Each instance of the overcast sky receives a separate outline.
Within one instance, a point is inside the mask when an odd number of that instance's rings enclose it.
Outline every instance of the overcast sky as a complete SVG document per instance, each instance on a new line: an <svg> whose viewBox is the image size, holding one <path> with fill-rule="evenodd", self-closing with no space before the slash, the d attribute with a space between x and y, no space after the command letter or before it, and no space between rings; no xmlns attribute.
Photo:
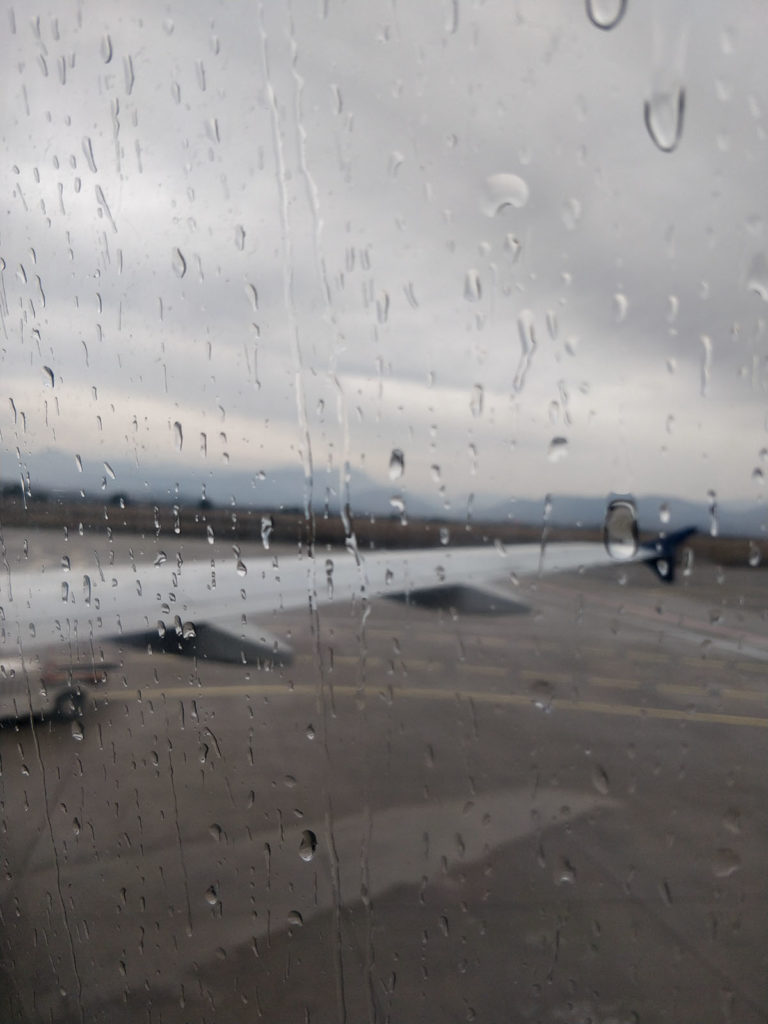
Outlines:
<svg viewBox="0 0 768 1024"><path fill-rule="evenodd" d="M768 93L763 4L630 0L615 28L599 28L623 6L615 0L594 0L592 15L576 0L396 2L141 3L57 3L40 6L33 21L19 4L0 14L2 120L0 473L15 476L18 449L35 482L35 453L55 448L77 481L76 462L173 466L174 476L203 481L229 468L257 473L283 464L341 471L346 462L384 484L394 447L405 453L405 474L391 486L460 503L468 493L537 498L550 493L653 492L676 497L762 500L766 434Z"/></svg>

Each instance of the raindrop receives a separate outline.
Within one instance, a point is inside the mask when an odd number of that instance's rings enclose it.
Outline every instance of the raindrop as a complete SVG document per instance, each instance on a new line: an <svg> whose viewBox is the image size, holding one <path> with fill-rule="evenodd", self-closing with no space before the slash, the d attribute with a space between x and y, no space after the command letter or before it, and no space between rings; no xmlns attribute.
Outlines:
<svg viewBox="0 0 768 1024"><path fill-rule="evenodd" d="M395 495L390 498L390 505L393 510L402 516L405 514L406 508L404 499L400 495Z"/></svg>
<svg viewBox="0 0 768 1024"><path fill-rule="evenodd" d="M404 452L400 449L396 448L392 450L389 463L389 480L394 481L400 479L404 475L405 465Z"/></svg>
<svg viewBox="0 0 768 1024"><path fill-rule="evenodd" d="M303 925L303 918L300 912L296 910L293 910L288 913L287 920L289 925L292 926L299 927Z"/></svg>
<svg viewBox="0 0 768 1024"><path fill-rule="evenodd" d="M583 210L582 205L578 199L572 197L565 202L562 209L561 218L566 229L571 231L575 230L582 218Z"/></svg>
<svg viewBox="0 0 768 1024"><path fill-rule="evenodd" d="M669 506L664 502L659 508L659 516L661 523L665 524L669 524L671 516Z"/></svg>
<svg viewBox="0 0 768 1024"><path fill-rule="evenodd" d="M694 566L694 553L692 548L686 547L682 553L682 570L684 576L688 577L692 574Z"/></svg>
<svg viewBox="0 0 768 1024"><path fill-rule="evenodd" d="M607 796L610 788L609 779L607 773L601 765L595 763L592 770L592 784L595 790L603 796Z"/></svg>
<svg viewBox="0 0 768 1024"><path fill-rule="evenodd" d="M626 318L629 304L626 296L620 292L614 293L614 317L616 323L622 323Z"/></svg>
<svg viewBox="0 0 768 1024"><path fill-rule="evenodd" d="M470 409L473 417L477 418L482 414L484 401L484 390L482 384L475 384L473 387L470 402Z"/></svg>
<svg viewBox="0 0 768 1024"><path fill-rule="evenodd" d="M719 530L719 525L718 508L716 498L716 492L713 490L708 491L709 507L709 532L712 537L718 536Z"/></svg>
<svg viewBox="0 0 768 1024"><path fill-rule="evenodd" d="M314 832L310 830L304 830L301 835L299 850L299 854L302 860L309 862L314 858L317 847L317 838Z"/></svg>
<svg viewBox="0 0 768 1024"><path fill-rule="evenodd" d="M46 384L52 388L55 386L55 381L54 372L51 368L47 366L43 366L43 371L45 375L46 380Z"/></svg>
<svg viewBox="0 0 768 1024"><path fill-rule="evenodd" d="M245 564L242 560L238 559L236 565L236 569L238 576L243 577L247 576L247 568Z"/></svg>
<svg viewBox="0 0 768 1024"><path fill-rule="evenodd" d="M530 692L533 699L534 706L538 709L550 713L552 709L552 700L554 696L554 688L552 684L544 679L536 679L530 687Z"/></svg>
<svg viewBox="0 0 768 1024"><path fill-rule="evenodd" d="M549 461L554 463L562 461L568 455L568 441L565 437L559 436L555 436L550 442L547 455Z"/></svg>
<svg viewBox="0 0 768 1024"><path fill-rule="evenodd" d="M116 474L108 462L104 462L104 468L107 474L112 480L116 480Z"/></svg>
<svg viewBox="0 0 768 1024"><path fill-rule="evenodd" d="M388 171L391 177L396 177L404 160L404 155L395 149L390 155L388 166Z"/></svg>
<svg viewBox="0 0 768 1024"><path fill-rule="evenodd" d="M464 298L468 301L474 302L480 300L482 296L482 287L479 275L477 269L470 269L466 272L464 288Z"/></svg>
<svg viewBox="0 0 768 1024"><path fill-rule="evenodd" d="M737 853L731 848L721 848L716 851L712 864L712 870L714 875L719 878L726 878L737 872L742 866L741 859Z"/></svg>
<svg viewBox="0 0 768 1024"><path fill-rule="evenodd" d="M81 456L78 454L76 454L75 457L76 468L79 473L83 473L83 466Z"/></svg>
<svg viewBox="0 0 768 1024"><path fill-rule="evenodd" d="M493 217L510 207L518 209L524 207L528 201L529 195L529 188L526 182L519 176L512 173L498 173L490 176L486 179L485 188L487 197L487 201L484 208L487 215Z"/></svg>
<svg viewBox="0 0 768 1024"><path fill-rule="evenodd" d="M610 502L606 514L604 524L604 542L607 553L613 558L619 560L626 560L632 558L637 552L638 542L637 512L633 501L625 499L618 499Z"/></svg>
<svg viewBox="0 0 768 1024"><path fill-rule="evenodd" d="M735 835L741 834L741 816L738 808L730 807L725 813L722 820L722 826L728 831Z"/></svg>
<svg viewBox="0 0 768 1024"><path fill-rule="evenodd" d="M70 571L71 567L71 564L69 556L63 555L61 559L61 567L63 571Z"/></svg>
<svg viewBox="0 0 768 1024"><path fill-rule="evenodd" d="M754 541L750 541L749 543L748 564L752 567L758 567L761 561L761 552L759 547Z"/></svg>
<svg viewBox="0 0 768 1024"><path fill-rule="evenodd" d="M215 540L213 527L209 523L206 528L206 534L207 540L210 545L213 545Z"/></svg>
<svg viewBox="0 0 768 1024"><path fill-rule="evenodd" d="M260 530L263 547L268 550L270 546L270 540L273 529L273 521L271 516L267 515L261 517L261 530Z"/></svg>
<svg viewBox="0 0 768 1024"><path fill-rule="evenodd" d="M450 538L450 531L448 527L442 526L439 531L439 537L441 545L446 546L449 544Z"/></svg>
<svg viewBox="0 0 768 1024"><path fill-rule="evenodd" d="M617 26L625 14L627 4L627 0L586 0L586 12L592 24L599 29L607 31Z"/></svg>
<svg viewBox="0 0 768 1024"><path fill-rule="evenodd" d="M73 720L71 724L71 733L74 740L78 741L82 741L84 737L84 729L82 723L77 720Z"/></svg>
<svg viewBox="0 0 768 1024"><path fill-rule="evenodd" d="M174 440L174 444L177 451L181 452L183 445L183 432L182 427L179 421L175 421L173 425Z"/></svg>
<svg viewBox="0 0 768 1024"><path fill-rule="evenodd" d="M210 906L214 906L218 903L219 899L217 890L215 885L211 885L205 892L205 900Z"/></svg>
<svg viewBox="0 0 768 1024"><path fill-rule="evenodd" d="M244 251L245 237L245 231L242 225L237 224L235 231L235 242L236 248L240 251Z"/></svg>
<svg viewBox="0 0 768 1024"><path fill-rule="evenodd" d="M747 289L757 294L764 302L768 302L768 262L764 253L758 252L753 258L750 264L747 275Z"/></svg>
<svg viewBox="0 0 768 1024"><path fill-rule="evenodd" d="M172 267L174 272L179 279L183 278L185 276L187 268L187 264L184 256L179 248L174 248L172 255Z"/></svg>
<svg viewBox="0 0 768 1024"><path fill-rule="evenodd" d="M222 829L219 825L214 823L209 826L209 834L213 840L220 843L222 836Z"/></svg>
<svg viewBox="0 0 768 1024"><path fill-rule="evenodd" d="M560 885L565 884L575 884L576 880L576 874L575 870L567 858L562 858L554 873L554 883Z"/></svg>
<svg viewBox="0 0 768 1024"><path fill-rule="evenodd" d="M679 86L673 90L654 91L649 99L644 102L644 117L647 130L656 146L663 152L673 152L679 143L682 133L685 108L685 90Z"/></svg>
<svg viewBox="0 0 768 1024"><path fill-rule="evenodd" d="M103 62L107 64L112 60L113 54L113 46L111 38L109 34L105 34L102 38L100 46L100 51Z"/></svg>
<svg viewBox="0 0 768 1024"><path fill-rule="evenodd" d="M82 141L82 149L89 168L92 173L97 173L97 168L93 153L92 142L89 136L85 136Z"/></svg>

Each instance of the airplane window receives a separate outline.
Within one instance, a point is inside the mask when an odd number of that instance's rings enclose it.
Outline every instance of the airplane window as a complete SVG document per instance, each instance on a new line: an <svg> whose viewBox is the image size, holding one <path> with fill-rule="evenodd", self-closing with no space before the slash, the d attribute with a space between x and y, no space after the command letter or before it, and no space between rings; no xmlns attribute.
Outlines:
<svg viewBox="0 0 768 1024"><path fill-rule="evenodd" d="M0 1020L25 1022L400 1021L756 1022L768 1016L765 759L767 382L766 71L760 4L502 1L122 4L3 5L4 202L0 218Z"/></svg>

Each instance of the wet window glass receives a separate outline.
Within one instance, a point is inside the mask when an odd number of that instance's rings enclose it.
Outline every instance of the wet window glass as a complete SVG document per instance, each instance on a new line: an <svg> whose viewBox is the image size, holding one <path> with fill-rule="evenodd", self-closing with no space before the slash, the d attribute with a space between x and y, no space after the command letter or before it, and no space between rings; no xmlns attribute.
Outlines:
<svg viewBox="0 0 768 1024"><path fill-rule="evenodd" d="M477 1020L759 1022L768 1015L765 764L767 379L766 72L760 3L502 2L110 3L1 7L4 201L0 215L0 1018L4 1021L346 1021Z"/></svg>

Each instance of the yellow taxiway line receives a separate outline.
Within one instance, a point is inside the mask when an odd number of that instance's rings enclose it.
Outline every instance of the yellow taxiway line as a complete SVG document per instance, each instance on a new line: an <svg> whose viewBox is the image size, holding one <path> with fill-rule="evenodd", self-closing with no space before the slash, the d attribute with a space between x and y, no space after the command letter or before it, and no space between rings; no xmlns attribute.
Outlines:
<svg viewBox="0 0 768 1024"><path fill-rule="evenodd" d="M768 717L646 706L637 706L598 701L556 697L546 700L527 694L518 694L483 692L464 692L447 689L403 686L386 693L387 698L393 700L408 699L451 702L461 700L501 707L508 706L539 710L600 714L624 717L768 729ZM278 684L244 683L202 687L179 686L138 689L113 689L95 692L94 696L98 702L105 700L123 703L135 700L179 699L202 700L241 697L263 698L284 697L316 697L320 691L317 686ZM370 685L359 687L326 684L327 692L336 698L345 697L376 696L381 690Z"/></svg>

